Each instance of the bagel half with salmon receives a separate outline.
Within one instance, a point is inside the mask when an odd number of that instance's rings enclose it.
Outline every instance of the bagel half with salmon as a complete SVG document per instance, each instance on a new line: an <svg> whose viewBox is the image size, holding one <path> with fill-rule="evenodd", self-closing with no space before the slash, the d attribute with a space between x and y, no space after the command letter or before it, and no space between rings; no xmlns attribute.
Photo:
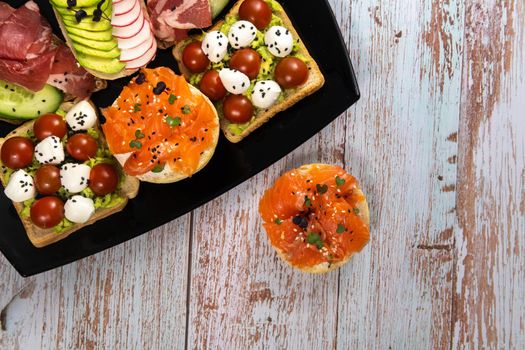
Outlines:
<svg viewBox="0 0 525 350"><path fill-rule="evenodd" d="M349 261L354 254L362 250L368 243L370 236L370 215L366 198L355 178L340 167L326 164L309 164L287 172L278 179L273 186L264 193L259 205L259 211L263 220L263 224L272 245L283 260L296 269L310 273L325 273L342 266Z"/></svg>
<svg viewBox="0 0 525 350"><path fill-rule="evenodd" d="M119 161L128 175L135 176L142 181L161 184L177 182L191 176L205 167L212 157L218 143L220 128L217 112L210 100L194 87L187 83L184 77L177 75L167 67L151 69L144 68L122 91L120 95L112 105L102 111L106 121L102 126L111 152Z"/></svg>
<svg viewBox="0 0 525 350"><path fill-rule="evenodd" d="M131 75L154 59L157 51L157 42L154 35L148 13L143 0L50 0L54 12L65 39L75 56L79 64L96 77L107 80L114 80Z"/></svg>

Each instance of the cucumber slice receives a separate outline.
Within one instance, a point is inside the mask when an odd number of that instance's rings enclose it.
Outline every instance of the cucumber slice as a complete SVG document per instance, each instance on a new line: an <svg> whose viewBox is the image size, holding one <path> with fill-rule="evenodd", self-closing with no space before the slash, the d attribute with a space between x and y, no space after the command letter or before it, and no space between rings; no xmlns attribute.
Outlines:
<svg viewBox="0 0 525 350"><path fill-rule="evenodd" d="M61 92L53 86L47 85L41 90L35 93L13 84L0 80L0 115L6 119L21 120L34 119L44 114L54 112L58 109L63 100L63 96Z"/></svg>
<svg viewBox="0 0 525 350"><path fill-rule="evenodd" d="M222 11L227 5L229 2L229 0L210 0L211 11L212 13L213 18L216 18Z"/></svg>

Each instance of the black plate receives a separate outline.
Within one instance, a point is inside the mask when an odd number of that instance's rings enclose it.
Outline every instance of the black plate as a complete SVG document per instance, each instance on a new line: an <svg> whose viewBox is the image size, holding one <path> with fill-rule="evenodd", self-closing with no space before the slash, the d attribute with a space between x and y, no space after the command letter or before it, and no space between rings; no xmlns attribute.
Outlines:
<svg viewBox="0 0 525 350"><path fill-rule="evenodd" d="M117 245L171 221L213 199L260 172L292 151L325 127L359 99L359 91L353 70L335 18L326 0L310 0L307 7L303 1L280 0L309 50L319 65L326 79L325 86L318 92L278 115L239 144L231 144L222 135L215 155L207 167L190 179L171 185L156 185L143 183L138 197L130 202L123 211L75 233L66 239L47 247L38 249L31 244L11 203L0 190L0 250L21 275L29 276L61 266ZM94 95L93 99L99 107L106 107L112 103L129 78L109 83L109 88ZM169 50L158 52L156 60L150 66L167 66L177 71L176 64ZM56 33L60 32L47 0L37 0L43 14L51 23ZM15 127L0 122L0 135L5 135ZM26 2L21 0L7 1L16 7Z"/></svg>

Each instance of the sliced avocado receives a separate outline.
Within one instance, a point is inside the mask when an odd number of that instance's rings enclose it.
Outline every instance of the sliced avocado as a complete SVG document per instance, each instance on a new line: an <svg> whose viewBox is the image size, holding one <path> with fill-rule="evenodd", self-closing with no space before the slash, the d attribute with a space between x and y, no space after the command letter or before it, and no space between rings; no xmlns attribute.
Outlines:
<svg viewBox="0 0 525 350"><path fill-rule="evenodd" d="M70 8L64 7L55 7L55 10L61 15L74 16L76 12L77 11L81 9L85 11L90 17L97 8L97 6L90 6L92 7L87 7L83 8L75 7ZM101 10L105 11L109 6L110 8L111 0L107 0L101 5Z"/></svg>
<svg viewBox="0 0 525 350"><path fill-rule="evenodd" d="M63 22L66 27L76 28L96 32L100 31L104 31L112 29L110 21L104 18L97 22L90 20L90 18L86 18L79 23L74 20L71 20L63 18Z"/></svg>
<svg viewBox="0 0 525 350"><path fill-rule="evenodd" d="M0 116L5 119L21 120L24 119L33 119L47 113L54 112L58 109L63 100L63 94L57 89L50 85L45 85L43 89L37 92L32 92L16 85L0 80Z"/></svg>
<svg viewBox="0 0 525 350"><path fill-rule="evenodd" d="M222 11L227 5L229 2L229 0L209 0L211 8L211 10L213 18L216 18Z"/></svg>
<svg viewBox="0 0 525 350"><path fill-rule="evenodd" d="M112 49L108 51L103 51L98 49L73 42L73 46L76 52L80 53L101 58L119 58L121 53L120 50L116 46Z"/></svg>
<svg viewBox="0 0 525 350"><path fill-rule="evenodd" d="M92 40L85 38L69 33L68 35L69 37L74 43L82 45L98 50L105 51L109 51L115 48L118 44L116 39L112 38L112 40L104 41L100 41Z"/></svg>
<svg viewBox="0 0 525 350"><path fill-rule="evenodd" d="M112 59L97 57L88 55L78 52L76 56L78 61L83 67L97 71L102 73L111 74L115 74L121 72L125 67L125 63L120 61L116 58Z"/></svg>
<svg viewBox="0 0 525 350"><path fill-rule="evenodd" d="M110 30L95 32L90 31L82 29L70 27L66 27L66 32L67 30L68 35L74 35L78 37L80 37L91 40L100 41L109 41L113 39L112 31Z"/></svg>
<svg viewBox="0 0 525 350"><path fill-rule="evenodd" d="M55 6L63 8L66 8L72 4L74 5L71 7L88 7L95 6L102 0L51 0L49 1ZM105 0L108 1L112 1L110 0Z"/></svg>

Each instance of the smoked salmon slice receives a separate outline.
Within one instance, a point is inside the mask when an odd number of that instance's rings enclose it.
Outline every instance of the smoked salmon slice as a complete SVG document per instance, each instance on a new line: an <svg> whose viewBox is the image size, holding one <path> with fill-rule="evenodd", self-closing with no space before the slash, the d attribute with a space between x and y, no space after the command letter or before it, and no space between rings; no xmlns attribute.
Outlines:
<svg viewBox="0 0 525 350"><path fill-rule="evenodd" d="M273 187L267 190L260 201L259 210L263 220L263 225L273 246L281 257L291 265L304 271L313 273L326 272L342 265L355 253L361 251L369 240L369 213L366 199L355 178L340 167L322 164L311 164L287 172L276 181Z"/></svg>

